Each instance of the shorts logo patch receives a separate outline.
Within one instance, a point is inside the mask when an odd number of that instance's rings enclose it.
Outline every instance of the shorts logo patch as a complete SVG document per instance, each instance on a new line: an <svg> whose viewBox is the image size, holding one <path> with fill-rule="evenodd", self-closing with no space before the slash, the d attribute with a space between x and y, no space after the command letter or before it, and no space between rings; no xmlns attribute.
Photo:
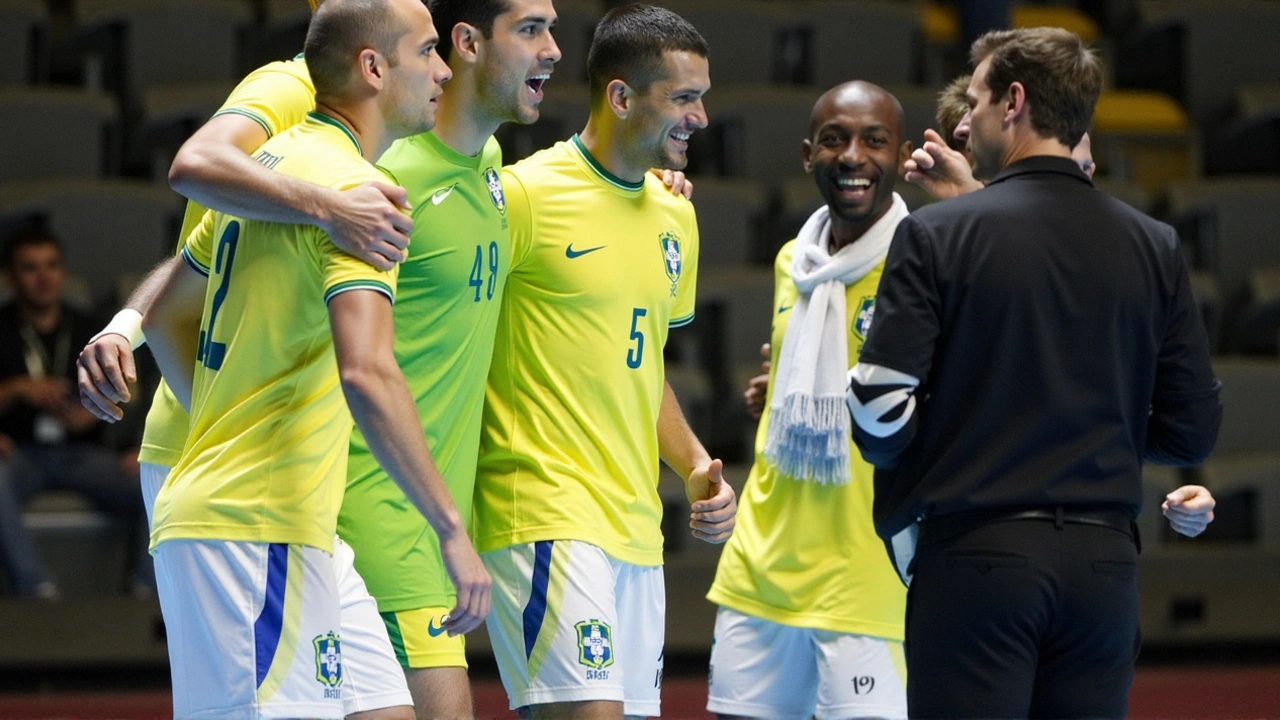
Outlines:
<svg viewBox="0 0 1280 720"><path fill-rule="evenodd" d="M339 636L330 630L327 634L318 636L313 639L317 672L317 680L327 688L338 688L343 682L343 670L341 654L341 641ZM329 697L328 690L325 697Z"/></svg>
<svg viewBox="0 0 1280 720"><path fill-rule="evenodd" d="M611 644L611 629L609 625L595 619L591 619L574 624L580 650L579 659L580 664L598 670L612 665L614 661Z"/></svg>
<svg viewBox="0 0 1280 720"><path fill-rule="evenodd" d="M427 631L429 636L433 638L442 635L445 631L442 624L445 618L441 617L442 618L433 618L429 621Z"/></svg>
<svg viewBox="0 0 1280 720"><path fill-rule="evenodd" d="M671 296L676 297L678 283L682 270L682 258L679 238L675 233L670 231L661 234L659 239L662 250L666 275L672 281Z"/></svg>
<svg viewBox="0 0 1280 720"><path fill-rule="evenodd" d="M482 174L485 180L488 188L491 201L500 214L505 216L506 205L500 177L494 168L490 167Z"/></svg>
<svg viewBox="0 0 1280 720"><path fill-rule="evenodd" d="M874 314L876 297L872 296L861 298L858 307L852 327L852 332L860 339L865 340L870 329Z"/></svg>

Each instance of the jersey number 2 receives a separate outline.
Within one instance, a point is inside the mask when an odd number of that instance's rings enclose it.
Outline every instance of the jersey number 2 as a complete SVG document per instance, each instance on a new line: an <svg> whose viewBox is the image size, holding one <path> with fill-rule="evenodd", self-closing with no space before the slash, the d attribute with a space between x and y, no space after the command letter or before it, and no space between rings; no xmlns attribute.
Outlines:
<svg viewBox="0 0 1280 720"><path fill-rule="evenodd" d="M214 295L205 325L207 329L201 331L198 342L197 359L205 367L215 371L221 369L226 353L226 344L213 341L213 335L220 310L228 292L230 278L240 231L240 223L232 221L227 226L219 241L215 255L215 273L221 274L221 281Z"/></svg>

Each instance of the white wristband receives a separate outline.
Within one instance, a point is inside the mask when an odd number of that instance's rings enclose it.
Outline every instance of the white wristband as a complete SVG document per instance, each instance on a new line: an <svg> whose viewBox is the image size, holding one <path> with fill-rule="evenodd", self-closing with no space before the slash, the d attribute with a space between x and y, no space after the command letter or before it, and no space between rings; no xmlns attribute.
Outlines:
<svg viewBox="0 0 1280 720"><path fill-rule="evenodd" d="M142 328L142 314L135 310L126 308L117 313L102 331L93 336L89 342L91 344L103 336L109 334L117 334L126 338L134 351L146 341Z"/></svg>

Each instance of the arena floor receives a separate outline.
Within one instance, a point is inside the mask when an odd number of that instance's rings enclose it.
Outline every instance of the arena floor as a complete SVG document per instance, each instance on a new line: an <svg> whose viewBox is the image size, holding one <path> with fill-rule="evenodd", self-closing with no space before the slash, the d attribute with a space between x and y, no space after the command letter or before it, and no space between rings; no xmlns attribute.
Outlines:
<svg viewBox="0 0 1280 720"><path fill-rule="evenodd" d="M1163 720L1280 718L1280 664L1248 667L1146 668L1139 670L1131 695L1130 717L1139 720ZM170 717L170 696L166 690L94 691L64 691L47 688L41 692L12 692L0 694L0 719L60 718L137 720ZM685 675L665 678L663 692L663 717L673 720L712 718L705 710L706 686L704 677ZM495 677L482 677L475 682L476 709L478 718L516 718L515 713L506 710L506 696Z"/></svg>

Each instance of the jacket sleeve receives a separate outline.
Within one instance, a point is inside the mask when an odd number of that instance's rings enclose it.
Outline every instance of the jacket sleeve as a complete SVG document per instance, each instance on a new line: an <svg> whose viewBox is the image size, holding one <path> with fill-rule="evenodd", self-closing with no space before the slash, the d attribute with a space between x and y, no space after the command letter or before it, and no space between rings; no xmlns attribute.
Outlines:
<svg viewBox="0 0 1280 720"><path fill-rule="evenodd" d="M1198 465L1206 459L1215 445L1222 417L1220 394L1221 383L1215 377L1211 364L1207 335L1190 289L1189 275L1184 260L1174 244L1176 276L1170 314L1158 357L1150 413L1148 418L1145 459L1153 463L1184 466Z"/></svg>

